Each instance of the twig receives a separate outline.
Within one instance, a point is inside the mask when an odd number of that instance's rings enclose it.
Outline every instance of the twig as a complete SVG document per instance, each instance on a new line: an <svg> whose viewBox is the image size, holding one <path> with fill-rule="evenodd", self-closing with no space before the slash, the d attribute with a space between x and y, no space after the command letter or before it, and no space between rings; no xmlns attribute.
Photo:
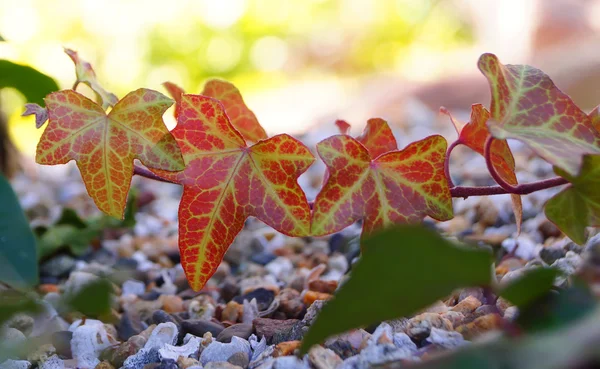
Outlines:
<svg viewBox="0 0 600 369"><path fill-rule="evenodd" d="M134 175L138 175L147 178L162 182L168 183L179 184L178 182L166 179L157 175L145 168L135 165L134 168Z"/></svg>

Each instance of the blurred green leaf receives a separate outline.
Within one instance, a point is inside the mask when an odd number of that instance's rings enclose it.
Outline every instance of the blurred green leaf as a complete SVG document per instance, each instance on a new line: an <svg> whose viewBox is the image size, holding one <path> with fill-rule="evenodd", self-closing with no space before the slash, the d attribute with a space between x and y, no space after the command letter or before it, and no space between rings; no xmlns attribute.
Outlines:
<svg viewBox="0 0 600 369"><path fill-rule="evenodd" d="M72 254L78 256L84 254L91 242L93 240L99 236L99 229L85 228L81 229L69 224L60 224L49 227L38 239L39 259L42 260L53 254L62 247L68 247Z"/></svg>
<svg viewBox="0 0 600 369"><path fill-rule="evenodd" d="M44 97L51 92L59 90L57 83L50 77L28 66L16 64L6 60L0 60L0 88L9 87L15 88L23 94L28 102L38 104L44 107Z"/></svg>
<svg viewBox="0 0 600 369"><path fill-rule="evenodd" d="M1 34L0 36L0 42L2 42L6 41L2 36Z"/></svg>
<svg viewBox="0 0 600 369"><path fill-rule="evenodd" d="M364 240L364 253L352 272L348 281L341 287L332 300L325 305L303 340L301 351L305 353L313 345L319 343L329 336L355 328L399 317L410 315L446 296L459 287L490 285L492 256L485 251L456 246L432 231L420 226L402 226L389 229Z"/></svg>
<svg viewBox="0 0 600 369"><path fill-rule="evenodd" d="M593 310L596 305L596 300L588 287L581 282L576 282L572 287L558 292L550 291L531 303L525 306L520 308L517 323L523 329L530 332L545 330L560 327L571 323L581 318Z"/></svg>
<svg viewBox="0 0 600 369"><path fill-rule="evenodd" d="M36 251L36 242L35 237L23 212L16 196L10 184L5 177L0 174L0 266L0 281L18 288L22 288L32 286L38 284L38 269Z"/></svg>
<svg viewBox="0 0 600 369"><path fill-rule="evenodd" d="M34 313L40 311L41 306L34 298L24 293L13 290L0 291L0 327L15 314L25 312Z"/></svg>
<svg viewBox="0 0 600 369"><path fill-rule="evenodd" d="M553 268L536 268L528 271L521 277L502 288L498 295L504 298L516 306L522 307L527 305L546 294L552 288L556 277L562 273L558 270Z"/></svg>
<svg viewBox="0 0 600 369"><path fill-rule="evenodd" d="M56 223L56 225L71 225L79 229L83 229L88 226L84 220L80 217L74 209L68 208L63 208L63 210L60 217Z"/></svg>
<svg viewBox="0 0 600 369"><path fill-rule="evenodd" d="M113 287L109 281L103 279L98 281L87 284L78 292L71 296L65 296L65 303L73 310L81 313L87 316L97 317L110 311L110 304L113 291Z"/></svg>

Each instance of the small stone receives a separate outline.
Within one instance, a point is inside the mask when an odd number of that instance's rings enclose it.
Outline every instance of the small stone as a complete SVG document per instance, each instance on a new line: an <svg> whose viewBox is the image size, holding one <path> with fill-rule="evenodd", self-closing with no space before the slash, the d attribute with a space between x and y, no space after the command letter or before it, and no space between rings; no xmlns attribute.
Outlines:
<svg viewBox="0 0 600 369"><path fill-rule="evenodd" d="M193 298L189 303L187 310L189 314L189 319L195 319L208 320L212 319L215 313L216 309L216 304L211 296L202 294Z"/></svg>
<svg viewBox="0 0 600 369"><path fill-rule="evenodd" d="M182 369L187 369L191 367L196 366L200 367L200 362L196 359L189 357L184 357L180 356L177 360L177 362L178 366Z"/></svg>
<svg viewBox="0 0 600 369"><path fill-rule="evenodd" d="M121 315L118 325L118 338L122 341L126 341L131 337L138 334L147 328L147 324L144 323L137 314L132 312L126 311Z"/></svg>
<svg viewBox="0 0 600 369"><path fill-rule="evenodd" d="M242 368L247 368L249 364L249 357L243 352L238 352L234 354L226 361L229 362L229 363Z"/></svg>
<svg viewBox="0 0 600 369"><path fill-rule="evenodd" d="M563 258L566 254L566 250L562 248L556 247L545 247L540 250L539 256L546 264L551 265L556 261L559 259Z"/></svg>
<svg viewBox="0 0 600 369"><path fill-rule="evenodd" d="M221 321L228 321L234 323L238 321L238 319L242 317L244 310L243 305L237 302L232 300L227 303L221 314Z"/></svg>
<svg viewBox="0 0 600 369"><path fill-rule="evenodd" d="M235 324L222 330L217 337L217 341L226 343L230 342L232 337L235 336L245 339L249 338L253 331L253 327L252 324L245 324Z"/></svg>
<svg viewBox="0 0 600 369"><path fill-rule="evenodd" d="M162 307L164 311L171 314L179 312L184 311L182 298L176 295L160 295L162 296L158 299L162 301Z"/></svg>
<svg viewBox="0 0 600 369"><path fill-rule="evenodd" d="M131 337L126 341L122 343L112 350L108 359L116 368L122 367L125 361L128 357L133 356L139 352L143 348L147 341L146 338L139 335L135 335Z"/></svg>
<svg viewBox="0 0 600 369"><path fill-rule="evenodd" d="M76 260L72 257L66 254L59 254L44 262L40 264L40 267L39 271L41 276L49 276L58 278L62 278L67 277L72 270L75 269L76 264Z"/></svg>
<svg viewBox="0 0 600 369"><path fill-rule="evenodd" d="M293 355L295 350L299 348L301 344L301 341L288 341L286 342L281 342L276 345L273 354L274 357L286 356Z"/></svg>
<svg viewBox="0 0 600 369"><path fill-rule="evenodd" d="M29 362L25 360L15 360L9 359L0 364L0 369L30 369L32 364Z"/></svg>
<svg viewBox="0 0 600 369"><path fill-rule="evenodd" d="M265 268L269 273L277 278L277 279L282 280L293 272L294 268L293 264L288 258L284 257L278 257L266 265Z"/></svg>
<svg viewBox="0 0 600 369"><path fill-rule="evenodd" d="M279 300L279 310L283 312L288 318L296 318L300 316L305 307L299 292L293 289L289 288L284 288L278 296Z"/></svg>
<svg viewBox="0 0 600 369"><path fill-rule="evenodd" d="M326 293L322 293L313 291L307 291L304 295L303 301L305 305L309 306L313 304L315 301L320 300L326 300L331 299L332 295Z"/></svg>
<svg viewBox="0 0 600 369"><path fill-rule="evenodd" d="M267 318L258 318L253 321L253 326L257 336L260 337L265 337L267 343L271 343L273 341L273 337L277 334L281 334L283 332L288 332L292 330L297 323L301 322L297 319L278 320Z"/></svg>
<svg viewBox="0 0 600 369"><path fill-rule="evenodd" d="M460 333L464 338L468 340L472 340L482 334L489 331L496 329L500 329L502 325L502 318L497 314L490 314L483 316L476 319L472 322L462 325L456 328L456 332Z"/></svg>
<svg viewBox="0 0 600 369"><path fill-rule="evenodd" d="M331 280L327 281L318 279L312 281L308 283L308 286L309 290L322 293L329 294L333 294L337 288L338 284L338 282L334 280Z"/></svg>
<svg viewBox="0 0 600 369"><path fill-rule="evenodd" d="M461 313L453 311L447 311L447 312L440 314L440 316L450 321L453 327L460 325L465 320L465 316Z"/></svg>
<svg viewBox="0 0 600 369"><path fill-rule="evenodd" d="M168 322L166 323L162 323L157 325L150 335L144 347L145 348L159 348L166 344L170 344L172 345L176 343L178 334L178 328L174 323Z"/></svg>
<svg viewBox="0 0 600 369"><path fill-rule="evenodd" d="M333 270L338 272L342 274L345 274L348 270L349 266L348 261L346 257L340 253L333 253L333 254L329 256L327 263L330 270Z"/></svg>
<svg viewBox="0 0 600 369"><path fill-rule="evenodd" d="M242 304L244 300L250 301L256 298L259 311L263 311L267 309L273 301L276 293L272 290L263 288L258 288L251 291L240 296L235 297L234 301L240 304ZM278 287L276 292L280 292L279 291Z"/></svg>
<svg viewBox="0 0 600 369"><path fill-rule="evenodd" d="M335 369L339 364L341 366L342 360L336 353L329 349L324 348L318 345L315 345L309 350L308 357L309 362L317 369Z"/></svg>
<svg viewBox="0 0 600 369"><path fill-rule="evenodd" d="M23 343L27 340L26 336L18 329L11 327L9 327L4 329L1 335L0 339L3 343L3 348L10 347L15 347Z"/></svg>
<svg viewBox="0 0 600 369"><path fill-rule="evenodd" d="M156 300L147 301L143 300L136 300L130 307L132 314L137 314L142 321L146 321L150 320L154 312L162 308L162 301Z"/></svg>
<svg viewBox="0 0 600 369"><path fill-rule="evenodd" d="M504 313L506 309L512 305L509 301L501 297L499 297L496 302L496 306L498 310L502 313Z"/></svg>
<svg viewBox="0 0 600 369"><path fill-rule="evenodd" d="M34 323L34 319L32 317L25 314L15 314L6 324L6 326L14 328L22 332L25 336L29 336L32 331Z"/></svg>
<svg viewBox="0 0 600 369"><path fill-rule="evenodd" d="M181 325L182 329L185 333L189 333L196 336L201 337L207 332L210 332L213 336L217 336L225 328L221 325L207 320L196 320L187 320L182 322Z"/></svg>
<svg viewBox="0 0 600 369"><path fill-rule="evenodd" d="M84 287L91 283L99 281L99 277L93 274L85 272L79 271L75 271L70 274L68 279L64 285L64 295L74 295L81 291Z"/></svg>
<svg viewBox="0 0 600 369"><path fill-rule="evenodd" d="M362 329L357 329L331 338L325 341L325 347L333 351L342 358L347 358L358 354L367 344L371 336L369 333Z"/></svg>
<svg viewBox="0 0 600 369"><path fill-rule="evenodd" d="M59 292L59 288L58 285L50 283L42 283L44 284L40 284L37 288L40 293L44 295L51 293L57 293Z"/></svg>
<svg viewBox="0 0 600 369"><path fill-rule="evenodd" d="M417 341L421 341L430 335L431 328L436 328L448 330L452 330L452 323L448 320L442 317L438 314L432 313L424 313L416 316L409 320L407 327L407 334L413 339Z"/></svg>
<svg viewBox="0 0 600 369"><path fill-rule="evenodd" d="M447 349L454 349L458 347L462 346L468 343L468 341L465 341L462 335L457 332L453 332L436 328L432 328L429 336L426 340L431 343Z"/></svg>
<svg viewBox="0 0 600 369"><path fill-rule="evenodd" d="M67 358L72 358L71 345L71 340L73 336L73 332L69 331L60 331L52 334L52 343L56 350L56 353L61 356Z"/></svg>
<svg viewBox="0 0 600 369"><path fill-rule="evenodd" d="M464 315L470 314L471 313L480 306L482 305L481 301L480 301L476 298L472 296L468 296L453 307L450 309L453 311L461 313Z"/></svg>
<svg viewBox="0 0 600 369"><path fill-rule="evenodd" d="M230 343L223 343L216 341L214 341L203 350L200 356L200 362L204 365L210 362L217 361L225 361L235 354L239 352L246 354L248 358L250 358L251 352L251 346L247 340L233 336Z"/></svg>
<svg viewBox="0 0 600 369"><path fill-rule="evenodd" d="M246 278L240 281L240 289L242 294L245 295L259 288L269 290L275 294L279 292L279 287L277 281L275 277L271 275L265 276L258 276ZM249 300L252 298L243 297ZM242 300L237 302L242 302L243 298Z"/></svg>
<svg viewBox="0 0 600 369"><path fill-rule="evenodd" d="M258 253L251 256L250 260L255 263L262 265L266 265L271 262L277 258L277 256L272 253L267 251L263 251L263 252Z"/></svg>
<svg viewBox="0 0 600 369"><path fill-rule="evenodd" d="M172 359L162 359L159 365L154 368L157 369L178 369L177 362L176 364L176 360Z"/></svg>
<svg viewBox="0 0 600 369"><path fill-rule="evenodd" d="M55 347L51 344L44 344L34 348L27 356L27 360L32 363L41 363L46 361L51 356L55 355L56 351Z"/></svg>
<svg viewBox="0 0 600 369"><path fill-rule="evenodd" d="M103 361L101 362L95 366L95 369L115 369L115 368L112 364L107 361Z"/></svg>
<svg viewBox="0 0 600 369"><path fill-rule="evenodd" d="M134 280L128 280L123 283L122 288L122 295L127 295L129 294L138 296L143 295L146 291L146 287L144 283L140 281Z"/></svg>
<svg viewBox="0 0 600 369"><path fill-rule="evenodd" d="M261 316L256 299L250 300L252 301L244 300L243 306L242 323L247 324L252 324L253 320ZM277 301L274 301L268 309L261 312L265 315L269 315L275 311L278 307Z"/></svg>
<svg viewBox="0 0 600 369"><path fill-rule="evenodd" d="M509 321L513 321L518 317L518 313L519 313L518 307L514 306L510 306L512 307L508 307L504 312L504 319L508 320Z"/></svg>
<svg viewBox="0 0 600 369"><path fill-rule="evenodd" d="M159 349L159 356L163 359L171 359L176 360L180 357L190 357L197 354L199 350L201 342L200 338L193 336L191 336L187 343L181 346L174 346L170 344L163 345L165 346Z"/></svg>
<svg viewBox="0 0 600 369"><path fill-rule="evenodd" d="M204 366L204 369L242 369L242 368L238 366L225 361L218 361L214 362L210 362Z"/></svg>
<svg viewBox="0 0 600 369"><path fill-rule="evenodd" d="M469 287L471 288L466 288L461 290L460 293L458 297L458 301L462 301L468 297L471 296L475 298L480 301L483 301L484 297L483 289L482 288L474 287Z"/></svg>
<svg viewBox="0 0 600 369"><path fill-rule="evenodd" d="M50 357L39 366L40 369L65 369L65 362L56 355L53 355Z"/></svg>
<svg viewBox="0 0 600 369"><path fill-rule="evenodd" d="M563 274L563 275L556 278L555 285L559 287L564 286L567 281L569 276L575 273L580 267L583 263L583 258L578 254L569 250L564 258L556 260L551 266L551 267L559 269Z"/></svg>
<svg viewBox="0 0 600 369"><path fill-rule="evenodd" d="M98 359L101 352L108 347L116 343L115 339L107 333L103 323L99 321L88 319L85 324L76 326L73 330L73 336L71 342L71 350L73 358L77 360L77 365L82 368L93 368L101 362ZM75 326L76 322L71 327Z"/></svg>

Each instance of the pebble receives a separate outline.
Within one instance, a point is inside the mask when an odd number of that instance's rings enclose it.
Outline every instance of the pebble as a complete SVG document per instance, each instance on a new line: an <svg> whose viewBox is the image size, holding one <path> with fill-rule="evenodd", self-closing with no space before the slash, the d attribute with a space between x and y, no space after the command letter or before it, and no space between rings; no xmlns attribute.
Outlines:
<svg viewBox="0 0 600 369"><path fill-rule="evenodd" d="M232 364L242 368L247 368L249 364L249 357L243 352L238 352L229 357L230 358L226 361Z"/></svg>
<svg viewBox="0 0 600 369"><path fill-rule="evenodd" d="M233 336L239 337L244 339L248 339L253 332L253 324L246 324L240 323L242 324L235 324L222 330L218 335L216 339L220 342L226 343L230 342Z"/></svg>
<svg viewBox="0 0 600 369"><path fill-rule="evenodd" d="M330 281L323 280L317 279L319 280L309 281L308 286L309 290L321 293L329 294L333 294L337 288L338 284L338 282L334 280L328 280Z"/></svg>
<svg viewBox="0 0 600 369"><path fill-rule="evenodd" d="M161 348L159 350L159 356L163 359L171 359L176 360L180 357L190 357L196 354L199 350L201 342L200 338L193 336L191 336L187 343L181 346L174 346L170 344L166 344Z"/></svg>
<svg viewBox="0 0 600 369"><path fill-rule="evenodd" d="M463 336L466 340L472 340L477 337L486 332L497 329L501 328L502 324L502 318L497 314L489 314L480 317L469 323L458 326L455 330Z"/></svg>
<svg viewBox="0 0 600 369"><path fill-rule="evenodd" d="M257 336L260 337L264 337L268 343L273 343L273 340L276 335L283 336L288 332L291 332L296 325L301 321L297 319L278 320L267 318L258 318L253 321L253 326Z"/></svg>
<svg viewBox="0 0 600 369"><path fill-rule="evenodd" d="M452 330L452 323L447 319L442 317L438 314L434 313L424 313L416 316L409 320L407 325L406 332L410 337L418 342L424 339L430 335L431 328L436 328L448 330Z"/></svg>
<svg viewBox="0 0 600 369"><path fill-rule="evenodd" d="M9 359L0 364L0 369L30 369L32 365L29 361L23 360L17 360Z"/></svg>
<svg viewBox="0 0 600 369"><path fill-rule="evenodd" d="M217 336L225 328L220 324L205 320L193 319L195 320L186 320L181 323L181 328L186 334L189 333L196 336L201 337L207 332L210 332L213 336Z"/></svg>
<svg viewBox="0 0 600 369"><path fill-rule="evenodd" d="M131 337L138 334L147 328L147 324L143 322L137 314L127 311L125 311L121 316L118 325L118 338L122 341L126 341Z"/></svg>
<svg viewBox="0 0 600 369"><path fill-rule="evenodd" d="M288 318L295 318L299 317L305 308L305 306L300 295L298 291L290 288L286 288L281 290L280 294L278 295L279 301L279 310L283 312Z"/></svg>
<svg viewBox="0 0 600 369"><path fill-rule="evenodd" d="M341 364L343 360L333 351L329 349L324 348L318 345L315 345L309 350L308 355L308 359L311 364L317 369L334 369Z"/></svg>
<svg viewBox="0 0 600 369"><path fill-rule="evenodd" d="M50 357L56 354L56 348L51 344L43 344L39 346L36 346L32 351L27 354L27 360L33 364L45 362Z"/></svg>
<svg viewBox="0 0 600 369"><path fill-rule="evenodd" d="M463 346L469 343L463 337L460 333L456 332L449 331L436 328L432 328L429 336L426 340L430 343L442 347L446 349L454 349L458 347Z"/></svg>
<svg viewBox="0 0 600 369"><path fill-rule="evenodd" d="M233 301L237 302L238 304L242 304L244 300L251 301L252 299L256 299L259 311L264 311L270 306L279 290L278 288L276 292L272 291L274 290L266 289L261 287L261 288L254 289L249 292L242 295L234 298Z"/></svg>
<svg viewBox="0 0 600 369"><path fill-rule="evenodd" d="M197 359L189 357L184 357L180 356L177 360L177 363L180 368L185 369L196 366L200 368L200 363Z"/></svg>
<svg viewBox="0 0 600 369"><path fill-rule="evenodd" d="M247 340L233 336L230 343L225 343L214 341L207 346L202 352L200 356L200 362L204 365L210 362L217 361L226 361L233 355L240 352L246 354L249 359L251 355L251 346Z"/></svg>
<svg viewBox="0 0 600 369"><path fill-rule="evenodd" d="M460 314L466 315L471 313L483 304L478 299L472 296L467 296L467 297L458 303L458 304L451 308L452 311L462 313Z"/></svg>
<svg viewBox="0 0 600 369"><path fill-rule="evenodd" d="M39 366L40 369L65 369L65 362L56 355L53 355L50 357Z"/></svg>
<svg viewBox="0 0 600 369"><path fill-rule="evenodd" d="M72 330L73 334L71 341L71 351L73 358L77 360L77 365L81 368L93 368L100 363L99 356L103 350L112 345L117 343L114 337L110 336L106 330L103 323L99 321L87 320L86 324L77 326ZM75 322L72 327L78 323Z"/></svg>
<svg viewBox="0 0 600 369"><path fill-rule="evenodd" d="M324 300L329 300L332 296L331 294L312 291L306 291L303 298L303 303L308 306L312 305L315 301L319 300L326 301Z"/></svg>
<svg viewBox="0 0 600 369"><path fill-rule="evenodd" d="M32 332L34 324L34 318L28 315L24 314L16 314L6 323L5 323L7 327L14 328L18 330L26 336L29 336Z"/></svg>
<svg viewBox="0 0 600 369"><path fill-rule="evenodd" d="M167 344L172 345L177 341L178 333L178 328L174 323L170 322L158 324L151 332L143 348L134 355L129 357L124 361L123 366L126 369L137 369L147 364L158 362L160 358L159 349L163 347Z"/></svg>
<svg viewBox="0 0 600 369"><path fill-rule="evenodd" d="M156 369L178 369L178 367L175 359L162 359L159 365L154 368Z"/></svg>
<svg viewBox="0 0 600 369"><path fill-rule="evenodd" d="M225 361L220 361L218 362L211 362L205 365L203 369L238 369L243 368Z"/></svg>
<svg viewBox="0 0 600 369"><path fill-rule="evenodd" d="M96 365L95 369L115 369L115 368L112 364L107 361L103 361Z"/></svg>
<svg viewBox="0 0 600 369"><path fill-rule="evenodd" d="M237 322L239 318L243 317L244 310L243 305L237 302L232 300L227 303L221 314L221 321Z"/></svg>
<svg viewBox="0 0 600 369"><path fill-rule="evenodd" d="M301 343L301 341L295 340L296 341L291 341L281 342L277 344L276 345L273 354L274 357L286 356L294 354L294 351L300 347Z"/></svg>
<svg viewBox="0 0 600 369"><path fill-rule="evenodd" d="M254 369L311 369L308 363L302 360L301 360L294 356L284 356L282 357L272 358L266 361L261 365Z"/></svg>
<svg viewBox="0 0 600 369"><path fill-rule="evenodd" d="M279 287L277 281L275 277L270 275L264 276L256 276L243 279L240 282L240 289L243 296L257 289L264 289L272 291L275 294L279 292ZM248 297L243 297L241 301L237 302L242 302L244 298Z"/></svg>
<svg viewBox="0 0 600 369"><path fill-rule="evenodd" d="M60 331L52 334L52 343L56 350L56 353L61 356L67 358L72 358L71 345L71 340L73 336L73 332L69 331Z"/></svg>
<svg viewBox="0 0 600 369"><path fill-rule="evenodd" d="M283 280L293 272L294 267L291 261L286 257L277 257L277 258L265 265L265 269L272 275L278 279Z"/></svg>
<svg viewBox="0 0 600 369"><path fill-rule="evenodd" d="M146 291L146 286L143 282L135 280L126 280L122 285L122 295L129 295L129 294L138 296L143 295Z"/></svg>
<svg viewBox="0 0 600 369"><path fill-rule="evenodd" d="M133 356L139 352L143 348L147 341L147 339L139 335L135 335L131 337L126 341L122 343L117 346L110 347L104 350L101 356L103 359L108 360L111 364L117 368L122 367L125 361L128 357Z"/></svg>
<svg viewBox="0 0 600 369"><path fill-rule="evenodd" d="M182 298L176 295L161 295L159 299L162 301L162 308L165 312L170 313L176 313L184 311Z"/></svg>

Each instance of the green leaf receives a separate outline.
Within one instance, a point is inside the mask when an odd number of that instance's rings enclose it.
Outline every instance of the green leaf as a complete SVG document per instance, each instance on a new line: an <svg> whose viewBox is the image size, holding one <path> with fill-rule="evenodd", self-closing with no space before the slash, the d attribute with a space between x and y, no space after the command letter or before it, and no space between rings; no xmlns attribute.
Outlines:
<svg viewBox="0 0 600 369"><path fill-rule="evenodd" d="M364 240L363 248L364 253L354 269L348 281L342 286L333 299L326 304L305 337L301 349L305 354L312 345L319 343L329 336L355 328L386 320L410 315L446 296L459 287L490 285L492 256L485 251L456 246L432 231L420 226L401 226L384 231Z"/></svg>
<svg viewBox="0 0 600 369"><path fill-rule="evenodd" d="M80 217L74 209L68 208L63 208L61 215L58 220L55 224L58 225L71 225L79 229L83 229L88 226L84 220Z"/></svg>
<svg viewBox="0 0 600 369"><path fill-rule="evenodd" d="M2 42L6 41L0 34L0 42Z"/></svg>
<svg viewBox="0 0 600 369"><path fill-rule="evenodd" d="M60 224L49 227L38 240L39 254L40 261L41 260L53 254L59 249L63 247L68 247L71 253L76 256L84 254L91 242L93 240L99 236L100 232L98 229L90 228L85 228L81 229L69 224Z"/></svg>
<svg viewBox="0 0 600 369"><path fill-rule="evenodd" d="M35 299L24 293L13 290L4 290L0 292L0 327L15 314L25 312L34 313L40 311L41 306Z"/></svg>
<svg viewBox="0 0 600 369"><path fill-rule="evenodd" d="M532 303L520 308L517 324L526 331L538 331L556 328L572 323L581 318L593 310L597 304L596 300L587 286L580 282L576 282L573 287L557 292L551 292L544 295Z"/></svg>
<svg viewBox="0 0 600 369"><path fill-rule="evenodd" d="M562 231L577 244L584 244L586 239L585 230L587 226L600 226L600 191L598 191L600 183L600 156L596 155L593 156L589 155L584 157L580 174L575 177L555 167L555 172L572 183L571 185L550 199L545 206L545 213L548 219L554 223Z"/></svg>
<svg viewBox="0 0 600 369"><path fill-rule="evenodd" d="M556 277L562 273L558 270L553 268L537 268L528 271L521 277L501 289L499 295L518 307L527 305L546 294L552 287Z"/></svg>
<svg viewBox="0 0 600 369"><path fill-rule="evenodd" d="M11 186L4 176L0 175L0 266L0 281L16 287L21 288L36 285L38 282L38 270L35 238L16 196Z"/></svg>
<svg viewBox="0 0 600 369"><path fill-rule="evenodd" d="M44 106L44 97L50 93L59 89L57 83L50 77L28 66L16 64L6 60L0 60L0 88L9 87L15 88L23 94L29 103L35 103Z"/></svg>
<svg viewBox="0 0 600 369"><path fill-rule="evenodd" d="M102 279L86 285L78 292L74 295L65 297L65 302L73 311L77 311L87 316L98 316L110 311L110 304L113 291L113 287L109 281Z"/></svg>

